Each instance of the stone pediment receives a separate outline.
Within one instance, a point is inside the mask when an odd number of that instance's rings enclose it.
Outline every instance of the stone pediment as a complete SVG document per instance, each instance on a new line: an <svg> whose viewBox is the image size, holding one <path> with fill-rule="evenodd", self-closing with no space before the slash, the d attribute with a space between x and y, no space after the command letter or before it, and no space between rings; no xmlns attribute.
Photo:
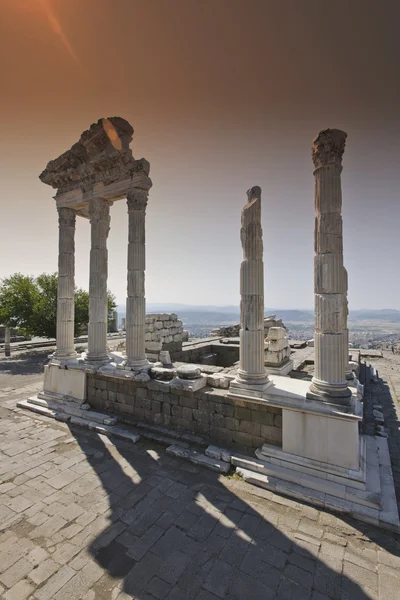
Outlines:
<svg viewBox="0 0 400 600"><path fill-rule="evenodd" d="M68 150L55 159L50 161L39 177L41 181L57 190L55 198L59 206L67 206L75 209L83 216L87 216L87 207L90 197L102 197L112 201L125 197L130 188L137 187L148 190L152 185L149 177L150 163L144 158L137 160L132 156L132 151L129 146L133 136L134 131L129 122L120 117L101 118L81 135L79 141Z"/></svg>

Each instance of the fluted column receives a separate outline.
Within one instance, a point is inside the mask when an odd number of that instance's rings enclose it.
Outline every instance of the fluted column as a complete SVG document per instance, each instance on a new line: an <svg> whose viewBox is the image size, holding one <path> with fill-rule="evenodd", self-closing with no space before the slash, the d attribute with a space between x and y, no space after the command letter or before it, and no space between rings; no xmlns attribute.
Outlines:
<svg viewBox="0 0 400 600"><path fill-rule="evenodd" d="M59 226L59 242L58 275L57 315L56 332L56 350L53 358L60 360L69 360L73 359L77 356L74 345L74 302L75 284L74 280L75 268L75 233L76 215L74 210L69 208L58 208Z"/></svg>
<svg viewBox="0 0 400 600"><path fill-rule="evenodd" d="M134 189L127 193L128 216L129 220L127 289L126 314L126 344L127 366L136 369L143 369L149 365L145 351L145 318L146 314L145 301L145 219L148 196L148 190Z"/></svg>
<svg viewBox="0 0 400 600"><path fill-rule="evenodd" d="M90 270L89 289L89 316L88 339L88 351L86 359L89 363L101 364L109 361L107 350L108 308L107 288L108 260L107 240L110 227L110 205L108 201L101 199L89 200L89 211L91 230Z"/></svg>
<svg viewBox="0 0 400 600"><path fill-rule="evenodd" d="M241 312L240 347L240 363L236 379L232 382L231 387L235 388L236 386L255 390L263 391L270 382L264 366L265 337L264 328L264 281L263 248L261 218L261 188L256 186L247 191L248 201L242 210L241 223L241 240L243 252L243 259L240 274Z"/></svg>
<svg viewBox="0 0 400 600"><path fill-rule="evenodd" d="M315 263L314 280L315 302L315 372L309 392L310 397L344 405L348 404L351 394L345 378L346 343L344 330L346 329L345 314L345 282L343 261L342 222L341 212L342 204L341 182L342 160L347 134L339 130L322 130L313 141L312 156L315 168Z"/></svg>
<svg viewBox="0 0 400 600"><path fill-rule="evenodd" d="M343 323L344 327L343 331L344 355L344 362L345 376L346 380L353 380L353 375L352 370L349 364L349 341L348 318L348 273L345 267L343 270L344 283L343 306Z"/></svg>

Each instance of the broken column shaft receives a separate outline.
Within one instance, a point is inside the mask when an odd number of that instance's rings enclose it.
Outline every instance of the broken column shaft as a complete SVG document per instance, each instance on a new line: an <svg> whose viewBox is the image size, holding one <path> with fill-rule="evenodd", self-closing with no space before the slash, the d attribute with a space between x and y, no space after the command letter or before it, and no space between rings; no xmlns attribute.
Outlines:
<svg viewBox="0 0 400 600"><path fill-rule="evenodd" d="M247 191L248 202L242 210L241 225L241 239L243 251L243 259L240 274L241 312L240 347L240 364L236 378L231 385L231 389L242 388L256 391L263 391L270 382L264 366L265 335L264 330L264 308L263 249L261 219L261 188L256 186Z"/></svg>

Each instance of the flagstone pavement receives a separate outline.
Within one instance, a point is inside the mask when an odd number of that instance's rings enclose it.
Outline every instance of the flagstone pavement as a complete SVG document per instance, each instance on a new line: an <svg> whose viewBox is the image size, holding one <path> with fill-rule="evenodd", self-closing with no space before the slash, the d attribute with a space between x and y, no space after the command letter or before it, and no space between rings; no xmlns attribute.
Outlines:
<svg viewBox="0 0 400 600"><path fill-rule="evenodd" d="M224 477L167 456L163 447L149 443L127 444L16 409L16 401L39 391L42 379L40 368L21 373L0 372L0 597L6 600L108 600L222 600L315 600L400 599L400 537L367 524L340 517L253 487L234 477Z"/></svg>

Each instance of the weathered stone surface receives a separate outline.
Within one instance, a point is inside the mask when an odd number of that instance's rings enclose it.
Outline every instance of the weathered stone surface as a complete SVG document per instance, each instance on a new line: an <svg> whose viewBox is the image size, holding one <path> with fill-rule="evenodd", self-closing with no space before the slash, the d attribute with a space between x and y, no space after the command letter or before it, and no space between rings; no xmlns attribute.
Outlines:
<svg viewBox="0 0 400 600"><path fill-rule="evenodd" d="M268 385L269 381L264 365L264 294L263 271L263 249L261 219L261 189L256 186L247 191L248 201L242 210L241 229L241 239L243 254L240 279L241 307L240 352L240 363L236 378L230 383L232 393L238 393L241 388L247 388L262 390Z"/></svg>
<svg viewBox="0 0 400 600"><path fill-rule="evenodd" d="M341 182L342 160L347 134L340 130L328 129L320 132L312 143L312 156L315 168L315 210L316 214L315 225L315 334L314 338L315 354L315 372L310 389L310 396L346 405L350 402L351 394L346 382L346 366L348 360L347 307L346 303L347 279L343 265L342 232L342 222L341 213L342 205Z"/></svg>
<svg viewBox="0 0 400 600"><path fill-rule="evenodd" d="M200 368L195 365L187 364L178 367L176 371L178 377L182 379L190 380L197 379L201 377L201 372Z"/></svg>
<svg viewBox="0 0 400 600"><path fill-rule="evenodd" d="M211 458L192 449L186 448L180 445L173 445L168 447L166 451L170 455L188 460L193 463L202 466L206 467L214 471L221 473L226 473L230 470L230 465L226 462Z"/></svg>

